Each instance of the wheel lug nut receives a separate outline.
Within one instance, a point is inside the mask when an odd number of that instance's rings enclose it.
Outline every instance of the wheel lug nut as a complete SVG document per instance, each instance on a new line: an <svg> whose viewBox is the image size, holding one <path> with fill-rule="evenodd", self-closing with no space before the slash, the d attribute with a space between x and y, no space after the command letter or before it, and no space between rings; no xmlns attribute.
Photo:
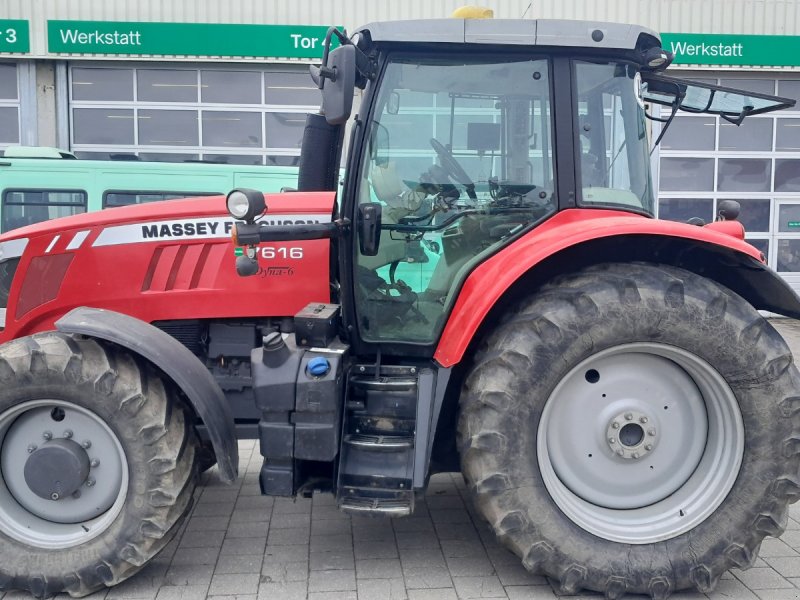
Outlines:
<svg viewBox="0 0 800 600"><path fill-rule="evenodd" d="M70 430L65 430L63 434L63 437L66 439L71 439L73 436L73 432Z"/></svg>
<svg viewBox="0 0 800 600"><path fill-rule="evenodd" d="M650 428L647 432L649 436L654 436L656 435L656 431L655 428Z"/></svg>
<svg viewBox="0 0 800 600"><path fill-rule="evenodd" d="M624 451L622 449L618 449L616 452L617 455L620 456L624 456Z"/></svg>
<svg viewBox="0 0 800 600"><path fill-rule="evenodd" d="M53 434L49 431L44 431L42 435L43 439L44 439L47 441L51 440L53 436Z"/></svg>
<svg viewBox="0 0 800 600"><path fill-rule="evenodd" d="M86 481L86 485L87 487L91 487L95 485L95 480L91 478L88 478Z"/></svg>
<svg viewBox="0 0 800 600"><path fill-rule="evenodd" d="M642 416L640 419L640 421L642 424L646 424L648 422L648 418L646 416Z"/></svg>
<svg viewBox="0 0 800 600"><path fill-rule="evenodd" d="M612 428L615 429L619 429L620 426L618 422L617 423L616 421L612 423Z"/></svg>
<svg viewBox="0 0 800 600"><path fill-rule="evenodd" d="M645 445L645 450L650 451L654 450L653 449L653 445L652 444L649 444Z"/></svg>
<svg viewBox="0 0 800 600"><path fill-rule="evenodd" d="M632 413L626 413L624 416L625 419L629 421L633 419L633 417Z"/></svg>
<svg viewBox="0 0 800 600"><path fill-rule="evenodd" d="M91 446L92 445L90 441L88 440L81 442L81 446L85 449L89 449Z"/></svg>
<svg viewBox="0 0 800 600"><path fill-rule="evenodd" d="M28 453L33 453L37 448L38 447L34 444L29 444L27 448Z"/></svg>
<svg viewBox="0 0 800 600"><path fill-rule="evenodd" d="M613 444L612 445L616 443L616 439L612 437L608 439L609 444Z"/></svg>
<svg viewBox="0 0 800 600"><path fill-rule="evenodd" d="M637 452L632 453L632 459L638 459L639 457L639 453Z"/></svg>
<svg viewBox="0 0 800 600"><path fill-rule="evenodd" d="M100 461L97 459L92 459L90 463L90 466L94 468L98 467L100 465Z"/></svg>
<svg viewBox="0 0 800 600"><path fill-rule="evenodd" d="M51 500L55 501L59 500L60 497L58 493L54 492L51 495Z"/></svg>

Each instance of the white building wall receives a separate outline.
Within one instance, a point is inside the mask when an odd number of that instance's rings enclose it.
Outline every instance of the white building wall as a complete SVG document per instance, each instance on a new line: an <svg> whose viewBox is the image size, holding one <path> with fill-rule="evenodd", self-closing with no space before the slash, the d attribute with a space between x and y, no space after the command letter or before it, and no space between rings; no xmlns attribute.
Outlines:
<svg viewBox="0 0 800 600"><path fill-rule="evenodd" d="M28 19L31 27L31 57L46 57L46 23L48 19L115 21L198 22L271 24L342 25L350 29L371 21L446 17L456 8L468 3L463 0L326 0L151 0L0 0L0 19ZM497 18L564 18L637 23L661 32L752 34L767 35L800 35L800 0L533 0L482 0L479 4L492 8Z"/></svg>

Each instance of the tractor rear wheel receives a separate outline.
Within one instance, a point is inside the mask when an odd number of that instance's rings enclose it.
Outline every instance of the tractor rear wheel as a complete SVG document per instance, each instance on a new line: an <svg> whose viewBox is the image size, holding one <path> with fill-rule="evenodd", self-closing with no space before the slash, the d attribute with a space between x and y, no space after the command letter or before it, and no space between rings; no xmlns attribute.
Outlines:
<svg viewBox="0 0 800 600"><path fill-rule="evenodd" d="M64 592L79 597L132 576L170 540L190 505L196 477L194 429L185 412L156 373L120 349L91 340L50 332L12 341L0 347L0 554L0 590L26 590L41 598Z"/></svg>
<svg viewBox="0 0 800 600"><path fill-rule="evenodd" d="M638 263L600 265L560 278L509 313L482 345L462 391L459 436L463 472L478 508L500 538L530 570L557 579L564 594L590 588L615 599L629 592L664 598L675 591L690 588L708 593L728 568L752 566L763 537L781 535L787 523L787 505L798 498L800 378L784 340L745 300L710 280L677 268Z"/></svg>

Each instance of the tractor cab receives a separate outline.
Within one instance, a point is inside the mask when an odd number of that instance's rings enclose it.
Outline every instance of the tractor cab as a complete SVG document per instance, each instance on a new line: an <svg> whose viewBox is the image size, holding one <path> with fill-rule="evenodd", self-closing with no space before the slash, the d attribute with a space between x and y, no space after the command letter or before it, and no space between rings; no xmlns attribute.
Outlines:
<svg viewBox="0 0 800 600"><path fill-rule="evenodd" d="M443 19L371 24L358 29L351 38L333 28L327 36L323 63L311 71L324 96L320 114L309 116L300 167L299 190L335 190L345 124L351 115L355 90L362 90L360 107L352 125L343 194L339 197L340 215L349 226L324 235L346 235L351 249L340 246L339 265L344 316L357 344L411 344L430 357L466 278L481 263L563 210L604 209L641 217L655 217L655 195L650 170L651 122L661 121L660 139L678 110L712 113L739 124L745 116L789 106L793 101L670 78L660 73L673 57L662 49L657 34L640 26L576 21ZM243 272L256 272L254 261L240 257ZM270 231L251 225L268 237Z"/></svg>

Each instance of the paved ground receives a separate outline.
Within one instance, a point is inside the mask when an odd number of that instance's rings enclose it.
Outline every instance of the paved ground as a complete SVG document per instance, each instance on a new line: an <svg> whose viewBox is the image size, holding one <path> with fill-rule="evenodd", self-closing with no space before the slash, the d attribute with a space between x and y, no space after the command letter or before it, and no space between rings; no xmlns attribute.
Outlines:
<svg viewBox="0 0 800 600"><path fill-rule="evenodd" d="M517 558L499 546L489 530L471 511L460 476L440 475L433 478L425 502L419 505L413 517L395 520L352 518L337 511L329 495L316 495L313 500L290 501L259 496L258 479L261 458L254 442L240 443L240 479L232 488L221 484L213 471L205 475L193 510L176 539L143 571L115 588L89 597L100 600L201 600L207 598L237 600L350 599L354 600L403 599L507 598L512 600L557 598L547 580L524 571ZM712 598L777 600L800 599L800 504L792 507L787 532L779 539L766 539L755 567L747 571L734 570L726 575L713 594L676 594L675 600ZM800 358L800 322L781 320L775 323ZM0 600L29 600L26 594L6 593Z"/></svg>

